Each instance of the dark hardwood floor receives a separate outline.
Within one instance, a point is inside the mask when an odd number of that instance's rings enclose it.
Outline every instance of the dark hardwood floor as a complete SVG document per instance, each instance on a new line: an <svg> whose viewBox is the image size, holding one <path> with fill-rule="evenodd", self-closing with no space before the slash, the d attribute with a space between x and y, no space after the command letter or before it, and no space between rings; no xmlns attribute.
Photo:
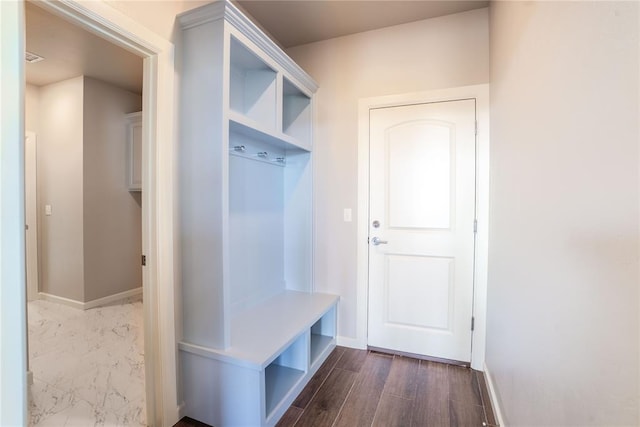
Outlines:
<svg viewBox="0 0 640 427"><path fill-rule="evenodd" d="M490 405L484 377L481 372L462 367L369 351L337 347L299 395L277 425L277 427L305 427L309 426L326 427L347 427L370 426L390 427L457 426L461 427L484 426L495 426L496 422ZM201 423L185 418L173 427L206 427Z"/></svg>

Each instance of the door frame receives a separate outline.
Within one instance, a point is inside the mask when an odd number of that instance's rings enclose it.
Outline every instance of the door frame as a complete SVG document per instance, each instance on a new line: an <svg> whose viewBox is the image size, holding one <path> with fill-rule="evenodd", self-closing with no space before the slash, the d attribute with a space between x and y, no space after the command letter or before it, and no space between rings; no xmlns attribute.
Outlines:
<svg viewBox="0 0 640 427"><path fill-rule="evenodd" d="M143 57L143 183L144 187L143 198L142 237L143 252L147 257L147 265L143 270L145 357L145 371L147 422L151 426L173 425L178 419L176 349L174 225L175 199L174 185L176 172L174 159L176 140L174 118L174 45L103 1L88 2L73 0L43 0L34 4ZM26 370L26 324L24 230L24 98L25 94L24 53L25 40L24 1L0 2L0 18L3 41L0 75L2 79L0 109L2 127L0 201L0 241L3 249L0 253L0 268L3 292L1 302L0 374L3 378L0 396L0 425L26 425L27 415ZM3 334L9 320L15 325L10 334ZM11 365L5 361L17 361Z"/></svg>
<svg viewBox="0 0 640 427"><path fill-rule="evenodd" d="M476 100L477 125L478 129L476 139L476 216L478 223L475 245L475 256L473 302L474 329L472 339L471 368L478 370L484 370L486 330L486 305L488 249L489 176L489 84L478 85L359 99L358 127L358 182L357 247L357 336L353 344L360 348L366 348L368 343L369 246L368 242L369 218L369 142L370 110L376 108L459 100L472 98Z"/></svg>
<svg viewBox="0 0 640 427"><path fill-rule="evenodd" d="M25 253L24 182L24 110L24 10L22 2L0 2L0 36L2 40L0 51L0 379L0 425L15 426L26 425L27 403L26 333L26 284Z"/></svg>

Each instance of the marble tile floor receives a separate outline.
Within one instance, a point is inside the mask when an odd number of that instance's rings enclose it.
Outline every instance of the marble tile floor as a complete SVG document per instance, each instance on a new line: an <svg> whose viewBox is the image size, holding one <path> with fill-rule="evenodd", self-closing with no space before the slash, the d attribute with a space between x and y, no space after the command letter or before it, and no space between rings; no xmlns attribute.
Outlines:
<svg viewBox="0 0 640 427"><path fill-rule="evenodd" d="M85 426L146 426L144 378L143 312L141 301L128 301L85 311L43 300L28 302L29 362L34 379L29 394L29 426L48 427Z"/></svg>

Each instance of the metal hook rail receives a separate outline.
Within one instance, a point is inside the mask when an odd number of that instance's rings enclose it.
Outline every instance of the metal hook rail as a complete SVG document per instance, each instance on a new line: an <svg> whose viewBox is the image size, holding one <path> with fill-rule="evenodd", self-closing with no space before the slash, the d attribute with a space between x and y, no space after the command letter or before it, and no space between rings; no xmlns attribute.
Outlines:
<svg viewBox="0 0 640 427"><path fill-rule="evenodd" d="M254 153L248 152L246 145L235 145L229 150L229 154L232 155L258 161L283 167L286 166L286 157L280 155L272 156L266 151L258 151Z"/></svg>

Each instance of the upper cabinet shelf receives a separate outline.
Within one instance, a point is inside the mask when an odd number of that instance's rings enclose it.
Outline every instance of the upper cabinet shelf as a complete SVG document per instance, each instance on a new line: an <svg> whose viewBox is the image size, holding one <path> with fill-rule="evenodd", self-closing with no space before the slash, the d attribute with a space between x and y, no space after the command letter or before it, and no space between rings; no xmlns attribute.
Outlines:
<svg viewBox="0 0 640 427"><path fill-rule="evenodd" d="M229 128L230 132L238 135L242 135L283 149L300 149L306 151L311 151L311 141L299 139L289 135L272 130L260 123L234 111L229 111Z"/></svg>
<svg viewBox="0 0 640 427"><path fill-rule="evenodd" d="M312 137L311 132L312 115L311 114L311 99L286 78L283 79L283 106L282 129L285 134L297 140L301 145L306 146L310 145Z"/></svg>
<svg viewBox="0 0 640 427"><path fill-rule="evenodd" d="M243 115L267 129L276 130L277 109L273 107L277 105L277 73L256 55L249 50L232 35L230 42L230 89L229 97L230 109Z"/></svg>
<svg viewBox="0 0 640 427"><path fill-rule="evenodd" d="M230 51L229 98L228 118L236 131L239 125L249 131L254 130L259 134L258 138L268 143L272 143L282 148L299 148L310 152L312 143L312 109L311 95L302 90L284 70L279 68L268 58L263 59L256 53L255 46L249 47L243 43L252 44L249 40L241 41L231 33L229 44Z"/></svg>

